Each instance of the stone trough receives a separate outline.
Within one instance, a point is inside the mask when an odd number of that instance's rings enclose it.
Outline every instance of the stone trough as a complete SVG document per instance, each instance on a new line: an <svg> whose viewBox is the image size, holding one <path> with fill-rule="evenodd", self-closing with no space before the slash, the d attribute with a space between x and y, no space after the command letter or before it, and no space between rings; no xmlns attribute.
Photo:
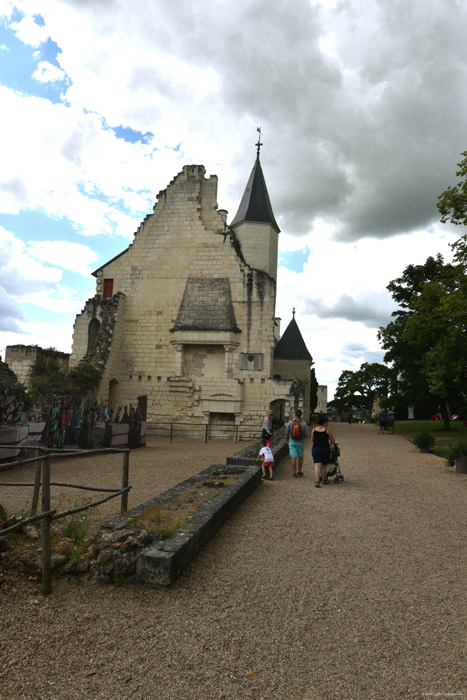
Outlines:
<svg viewBox="0 0 467 700"><path fill-rule="evenodd" d="M196 489L206 489L211 485L209 498L200 504L192 516L180 525L173 534L164 537L158 536L154 537L149 545L141 548L137 553L131 575L125 578L129 582L161 586L170 585L235 510L261 482L261 468L256 460L260 445L255 443L228 457L226 465L213 465L134 509L124 516L118 517L103 525L103 529L112 531L117 538L119 531L134 531L138 527L144 527L141 523L146 514L157 513L172 502L180 501L185 492L196 493ZM287 443L278 435L272 447L276 466L287 452Z"/></svg>

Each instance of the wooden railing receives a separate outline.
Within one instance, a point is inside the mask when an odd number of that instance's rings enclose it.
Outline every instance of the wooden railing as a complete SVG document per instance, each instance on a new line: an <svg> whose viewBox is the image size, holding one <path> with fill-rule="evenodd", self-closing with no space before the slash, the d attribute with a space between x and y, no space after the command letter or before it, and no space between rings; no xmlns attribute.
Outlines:
<svg viewBox="0 0 467 700"><path fill-rule="evenodd" d="M33 487L33 494L30 513L30 517L24 518L8 528L0 529L0 534L4 535L17 530L30 523L41 520L42 568L42 593L46 595L51 594L51 522L97 506L120 495L121 499L121 515L128 511L128 493L131 488L128 483L129 479L129 449L123 449L111 448L81 451L66 451L57 453L47 449L34 447L43 454L35 457L16 461L2 466L15 468L23 464L35 463L34 483L0 482L0 486ZM95 487L51 481L50 462L57 459L76 458L81 458L110 453L118 453L123 454L122 474L122 487L118 489ZM109 496L85 505L59 512L51 506L50 486L57 486L101 492L110 492ZM41 485L42 493L41 512L37 514L38 500Z"/></svg>

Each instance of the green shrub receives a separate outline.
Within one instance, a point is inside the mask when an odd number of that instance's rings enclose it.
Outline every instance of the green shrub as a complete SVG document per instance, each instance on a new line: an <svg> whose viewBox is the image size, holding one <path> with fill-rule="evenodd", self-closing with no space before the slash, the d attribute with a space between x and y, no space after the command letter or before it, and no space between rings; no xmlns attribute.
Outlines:
<svg viewBox="0 0 467 700"><path fill-rule="evenodd" d="M452 445L449 449L447 457L447 464L452 467L454 466L457 459L461 457L467 457L467 441L459 441Z"/></svg>
<svg viewBox="0 0 467 700"><path fill-rule="evenodd" d="M413 444L421 450L429 450L434 446L435 442L435 438L431 433L427 432L422 432L415 435L413 440Z"/></svg>

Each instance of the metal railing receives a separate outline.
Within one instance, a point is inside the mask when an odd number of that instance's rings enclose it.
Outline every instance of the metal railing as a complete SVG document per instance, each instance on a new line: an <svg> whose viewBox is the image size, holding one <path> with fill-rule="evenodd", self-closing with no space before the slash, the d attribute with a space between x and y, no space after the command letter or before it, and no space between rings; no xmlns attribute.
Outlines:
<svg viewBox="0 0 467 700"><path fill-rule="evenodd" d="M189 438L196 439L201 439L206 443L212 440L230 440L234 442L254 441L260 439L262 424L246 425L230 425L222 423L197 424L178 422L147 422L146 434L161 437L168 437L172 443L175 439Z"/></svg>

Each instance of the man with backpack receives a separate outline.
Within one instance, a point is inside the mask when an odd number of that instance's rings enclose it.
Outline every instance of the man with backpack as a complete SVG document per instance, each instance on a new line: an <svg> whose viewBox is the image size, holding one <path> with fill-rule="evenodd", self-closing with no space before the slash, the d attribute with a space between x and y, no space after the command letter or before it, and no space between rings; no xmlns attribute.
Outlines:
<svg viewBox="0 0 467 700"><path fill-rule="evenodd" d="M303 477L303 464L305 447L304 442L305 437L309 436L309 432L307 424L302 418L302 411L297 409L292 420L289 421L286 430L286 440L289 445L289 452L291 457L292 473L293 478Z"/></svg>

